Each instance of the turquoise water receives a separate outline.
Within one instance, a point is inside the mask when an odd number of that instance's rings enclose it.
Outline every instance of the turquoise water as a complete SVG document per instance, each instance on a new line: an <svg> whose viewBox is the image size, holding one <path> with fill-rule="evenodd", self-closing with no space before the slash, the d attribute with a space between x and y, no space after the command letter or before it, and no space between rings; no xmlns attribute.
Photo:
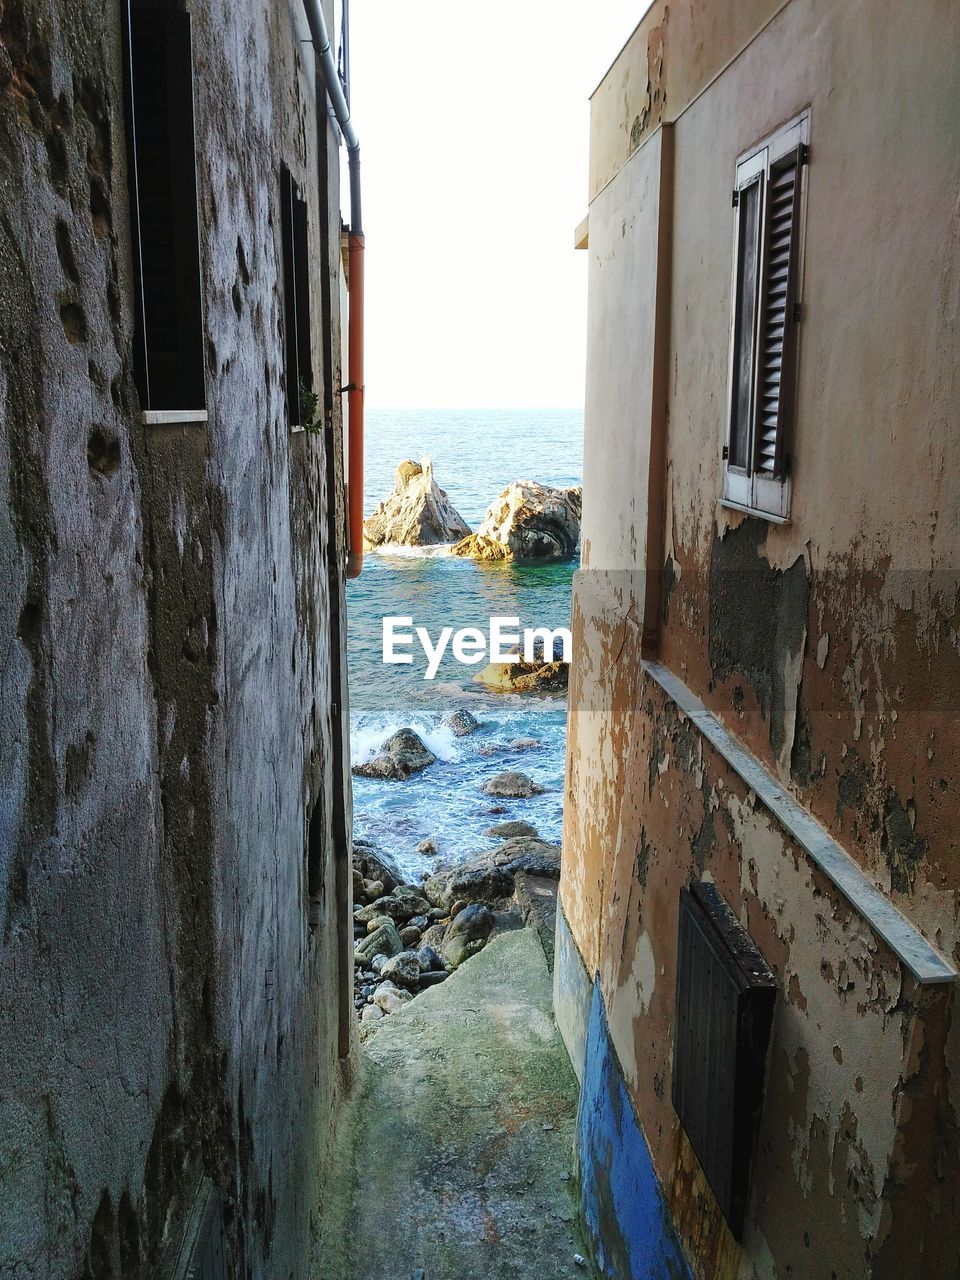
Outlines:
<svg viewBox="0 0 960 1280"><path fill-rule="evenodd" d="M423 679L427 661L416 643L413 665L385 665L382 661L382 617L409 616L435 639L443 626L480 628L486 635L491 615L519 617L521 626L569 626L571 582L575 565L484 565L443 555L368 553L362 576L348 585L348 642L351 708L351 749L354 763L370 758L390 732L405 725L416 729L438 757L438 764L402 783L354 778L355 832L390 852L413 879L429 868L433 860L415 852L418 841L432 838L444 859L455 860L494 844L481 833L489 824L521 817L537 826L544 838L560 840L566 716L566 700L489 694L472 679L485 663L467 668L446 652L435 680ZM402 459L432 455L435 477L471 528L476 528L486 507L512 480L526 478L557 486L581 483L583 414L579 411L404 411L367 413L366 494L368 515L393 487L393 471ZM480 792L483 781L506 768L520 768L548 789L543 796L517 801L494 800ZM459 707L468 708L483 726L479 732L457 740L441 723L443 715ZM536 738L541 744L532 750L499 750L517 738ZM499 804L505 813L490 813Z"/></svg>

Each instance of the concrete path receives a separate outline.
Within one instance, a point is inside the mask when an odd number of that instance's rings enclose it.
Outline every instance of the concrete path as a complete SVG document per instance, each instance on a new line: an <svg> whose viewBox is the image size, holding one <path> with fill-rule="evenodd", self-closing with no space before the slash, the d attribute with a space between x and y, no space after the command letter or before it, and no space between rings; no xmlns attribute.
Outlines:
<svg viewBox="0 0 960 1280"><path fill-rule="evenodd" d="M426 992L380 1024L362 1048L362 1078L349 1120L346 1147L336 1163L344 1176L336 1203L326 1206L317 1280L557 1280L592 1275L573 1258L584 1251L577 1230L571 1163L577 1084L551 1014L551 984L537 931L527 928L499 936L443 984Z"/></svg>

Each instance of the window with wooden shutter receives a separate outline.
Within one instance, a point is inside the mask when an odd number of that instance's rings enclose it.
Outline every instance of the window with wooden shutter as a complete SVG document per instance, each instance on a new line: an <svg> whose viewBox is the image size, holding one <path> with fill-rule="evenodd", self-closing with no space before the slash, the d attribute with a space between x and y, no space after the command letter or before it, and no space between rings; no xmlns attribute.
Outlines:
<svg viewBox="0 0 960 1280"><path fill-rule="evenodd" d="M135 370L142 409L152 411L198 412L206 407L194 127L192 46L189 13L139 0L132 0L129 10L127 75L132 243L137 302L135 349Z"/></svg>
<svg viewBox="0 0 960 1280"><path fill-rule="evenodd" d="M800 304L801 202L810 116L805 113L738 161L735 193L734 300L730 366L730 406L725 458L724 498L726 502L779 520L789 516L791 443Z"/></svg>

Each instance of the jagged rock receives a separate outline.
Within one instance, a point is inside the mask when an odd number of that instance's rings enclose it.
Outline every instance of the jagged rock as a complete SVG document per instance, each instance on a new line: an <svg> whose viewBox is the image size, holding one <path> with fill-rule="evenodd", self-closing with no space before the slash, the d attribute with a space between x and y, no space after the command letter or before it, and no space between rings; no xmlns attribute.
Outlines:
<svg viewBox="0 0 960 1280"><path fill-rule="evenodd" d="M544 793L545 788L520 771L507 770L488 780L483 786L482 790L487 794L504 798L527 798Z"/></svg>
<svg viewBox="0 0 960 1280"><path fill-rule="evenodd" d="M405 780L411 773L419 771L436 762L436 757L412 729L405 728L399 730L383 743L379 754L369 761L352 767L352 773L363 777L394 780Z"/></svg>
<svg viewBox="0 0 960 1280"><path fill-rule="evenodd" d="M558 561L569 560L575 555L579 541L582 495L580 487L561 489L549 487L530 480L518 480L509 485L487 510L477 532L463 538L453 550L453 554L485 560L537 560Z"/></svg>
<svg viewBox="0 0 960 1280"><path fill-rule="evenodd" d="M382 954L390 957L399 953L403 948L399 933L392 920L388 920L374 931L356 943L354 952L356 964L368 963L376 956Z"/></svg>
<svg viewBox="0 0 960 1280"><path fill-rule="evenodd" d="M364 523L364 549L390 544L399 545L424 546L455 542L470 534L470 529L434 479L431 459L427 455L418 463L408 460L399 465L395 474L395 489Z"/></svg>
<svg viewBox="0 0 960 1280"><path fill-rule="evenodd" d="M494 838L509 839L519 837L527 837L540 838L537 830L532 824L522 821L509 821L496 824L484 830L483 836Z"/></svg>
<svg viewBox="0 0 960 1280"><path fill-rule="evenodd" d="M449 926L441 953L442 958L447 966L455 970L465 961L482 949L489 937L494 925L493 913L484 905L474 902L460 912Z"/></svg>
<svg viewBox="0 0 960 1280"><path fill-rule="evenodd" d="M442 723L450 729L457 738L467 736L475 732L480 728L480 724L470 712L464 709L459 709L444 716Z"/></svg>
<svg viewBox="0 0 960 1280"><path fill-rule="evenodd" d="M404 950L387 961L381 969L381 977L405 988L415 987L419 980L421 972L419 959L416 951L410 950Z"/></svg>
<svg viewBox="0 0 960 1280"><path fill-rule="evenodd" d="M475 676L474 680L494 692L558 694L565 693L568 686L569 664L561 660L547 662L535 661L531 663L519 659L513 662L490 663ZM514 750L526 748L511 745Z"/></svg>
<svg viewBox="0 0 960 1280"><path fill-rule="evenodd" d="M388 856L375 850L367 842L355 841L353 851L353 865L365 879L373 882L380 881L383 887L380 896L384 893L390 894L402 881L402 876L395 862Z"/></svg>
<svg viewBox="0 0 960 1280"><path fill-rule="evenodd" d="M512 876L492 860L485 860L480 863L473 862L439 873L426 882L424 888L429 898L438 905L452 909L459 900L467 903L486 902L497 902L512 895L514 884Z"/></svg>
<svg viewBox="0 0 960 1280"><path fill-rule="evenodd" d="M455 867L441 870L424 883L424 891L431 900L456 915L459 906L469 903L501 904L514 894L516 876L521 873L553 879L559 879L561 855L560 847L541 840L535 836L524 835L508 839L495 849L478 855ZM428 937L429 930L420 941L435 944Z"/></svg>

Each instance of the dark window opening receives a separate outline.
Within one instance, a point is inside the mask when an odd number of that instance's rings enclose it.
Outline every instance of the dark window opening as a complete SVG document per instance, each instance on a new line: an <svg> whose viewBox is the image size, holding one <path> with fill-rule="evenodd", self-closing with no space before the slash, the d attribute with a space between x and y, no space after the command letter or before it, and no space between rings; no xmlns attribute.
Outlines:
<svg viewBox="0 0 960 1280"><path fill-rule="evenodd" d="M326 877L325 868L326 839L324 813L321 794L312 808L308 825L306 855L306 881L308 912L308 922L311 929L317 928L322 922L325 900Z"/></svg>
<svg viewBox="0 0 960 1280"><path fill-rule="evenodd" d="M135 371L142 408L152 410L198 410L206 407L193 102L193 77L190 15L177 9L157 7L141 0L132 0L129 12L127 105L129 126L131 224L137 299Z"/></svg>
<svg viewBox="0 0 960 1280"><path fill-rule="evenodd" d="M311 427L316 426L317 403L313 390L310 311L308 229L307 207L289 170L284 164L281 169L281 231L283 266L284 350L288 425Z"/></svg>

